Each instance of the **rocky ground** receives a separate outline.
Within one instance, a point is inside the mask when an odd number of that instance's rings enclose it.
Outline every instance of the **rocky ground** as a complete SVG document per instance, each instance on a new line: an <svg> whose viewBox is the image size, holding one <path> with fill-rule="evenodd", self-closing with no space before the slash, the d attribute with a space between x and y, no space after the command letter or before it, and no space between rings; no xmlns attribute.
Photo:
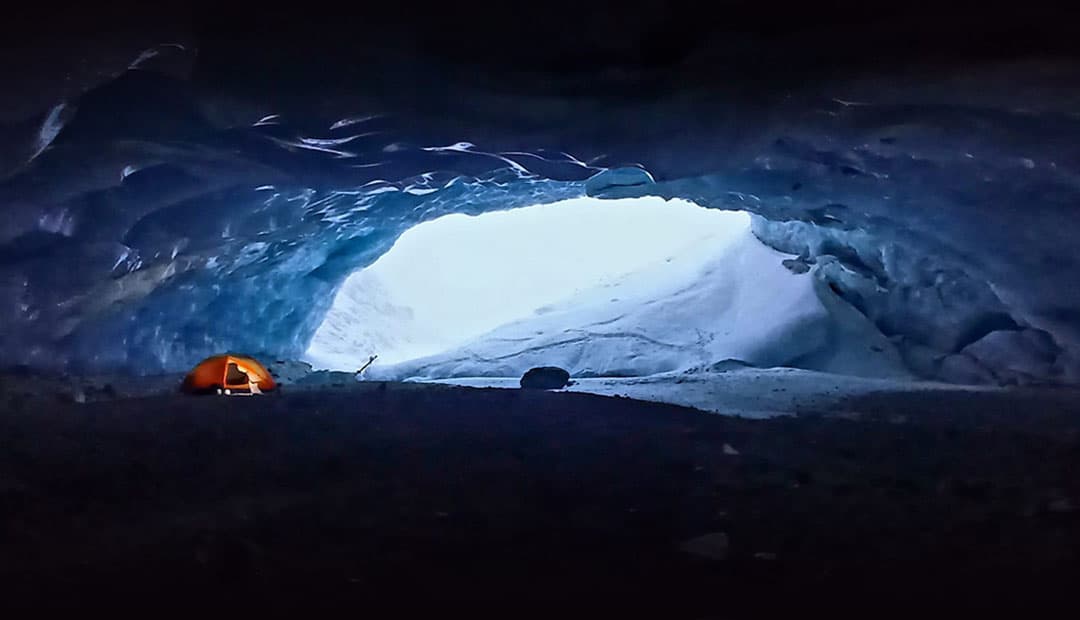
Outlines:
<svg viewBox="0 0 1080 620"><path fill-rule="evenodd" d="M830 410L760 420L713 415L687 408L591 394L473 388L426 384L327 382L321 389L285 389L278 395L246 398L186 397L166 389L172 379L113 381L113 394L91 381L7 375L0 382L0 605L45 608L144 605L157 610L220 600L246 609L350 605L359 610L467 610L505 617L537 614L717 618L816 608L863 613L956 608L1028 611L1054 605L1078 606L1074 586L1080 566L1080 403L1070 392L1031 390L858 394ZM79 400L59 387L94 384L92 395Z"/></svg>

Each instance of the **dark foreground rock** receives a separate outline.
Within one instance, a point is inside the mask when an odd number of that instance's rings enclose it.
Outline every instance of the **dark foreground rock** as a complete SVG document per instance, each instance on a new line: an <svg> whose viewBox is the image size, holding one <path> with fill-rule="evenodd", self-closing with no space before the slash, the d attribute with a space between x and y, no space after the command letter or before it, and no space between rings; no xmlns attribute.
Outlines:
<svg viewBox="0 0 1080 620"><path fill-rule="evenodd" d="M490 616L709 618L760 617L779 611L852 611L904 608L1022 610L1075 605L1080 560L1080 404L1035 392L867 397L854 400L843 416L828 412L765 420L723 417L672 406L577 393L463 388L437 385L353 382L345 388L280 393L277 397L196 399L175 395L67 403L52 399L22 408L0 407L0 607L93 609L137 604L149 611L222 601L244 610L338 607L432 617L458 611Z"/></svg>
<svg viewBox="0 0 1080 620"><path fill-rule="evenodd" d="M523 375L520 381L520 387L527 389L560 389L567 386L570 381L570 376L569 372L559 367L546 366L544 367L536 367L529 370Z"/></svg>

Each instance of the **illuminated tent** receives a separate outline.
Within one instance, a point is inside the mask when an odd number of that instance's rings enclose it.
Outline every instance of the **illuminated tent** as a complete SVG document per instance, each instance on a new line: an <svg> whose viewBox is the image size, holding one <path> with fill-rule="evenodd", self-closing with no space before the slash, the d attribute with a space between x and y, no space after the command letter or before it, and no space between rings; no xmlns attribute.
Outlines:
<svg viewBox="0 0 1080 620"><path fill-rule="evenodd" d="M209 357L198 364L186 376L182 385L183 391L191 393L244 394L256 394L276 389L276 383L267 369L253 358L239 355L226 354Z"/></svg>

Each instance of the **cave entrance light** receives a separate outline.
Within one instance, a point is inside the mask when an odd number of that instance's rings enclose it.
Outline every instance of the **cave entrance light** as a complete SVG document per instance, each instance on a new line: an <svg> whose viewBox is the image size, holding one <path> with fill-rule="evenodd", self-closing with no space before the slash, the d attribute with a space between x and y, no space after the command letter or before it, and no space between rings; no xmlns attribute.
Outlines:
<svg viewBox="0 0 1080 620"><path fill-rule="evenodd" d="M615 200L582 198L472 216L454 213L407 229L385 255L347 278L310 344L305 358L317 368L356 370L375 354L379 365L394 364L441 353L464 344L505 324L541 314L552 304L596 292L636 272L647 271L660 287L694 270L715 248L725 246L750 228L747 213L706 209L687 201L646 197Z"/></svg>

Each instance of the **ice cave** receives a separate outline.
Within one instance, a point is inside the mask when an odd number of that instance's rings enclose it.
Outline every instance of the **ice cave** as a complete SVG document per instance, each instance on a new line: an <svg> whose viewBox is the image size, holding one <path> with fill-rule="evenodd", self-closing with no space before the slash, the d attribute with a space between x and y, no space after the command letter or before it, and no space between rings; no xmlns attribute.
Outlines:
<svg viewBox="0 0 1080 620"><path fill-rule="evenodd" d="M747 342L720 338L705 346L689 336L695 328L711 336L733 319L734 305L696 314L680 333L655 334L659 349L611 336L616 327L600 329L588 360L568 345L554 355L587 375L620 374L698 368L725 361L969 384L1073 384L1078 378L1076 346L1080 338L1074 257L1067 252L1077 220L1071 216L1074 120L1051 94L1074 71L1069 65L994 65L956 77L908 76L902 88L878 76L816 84L771 100L746 101L738 119L707 97L682 96L629 96L617 105L621 115L669 125L631 136L617 130L623 120L589 107L517 107L520 119L506 118L507 109L463 127L382 89L385 100L351 110L347 97L320 111L241 105L207 94L209 86L185 81L197 59L180 44L154 47L78 97L55 104L9 128L0 195L7 206L0 252L5 308L0 344L10 365L76 372L119 371L146 374L177 371L223 349L294 360L311 351L316 365L339 368L314 351L340 316L331 303L350 294L347 277L372 265L432 221L588 198L599 213L626 199L681 202L741 215L743 253L718 240L710 250L753 262L754 277L800 281L801 293L778 287L775 305L799 306L783 325L738 326ZM506 343L515 329L545 329L549 342L534 338L529 346L554 346L560 331L555 313L529 327L511 301L529 292L525 282L501 280L482 293L513 285L500 334L455 353L444 350L414 376L514 373L535 360L526 355L512 361ZM551 247L544 258L553 267L522 278L561 277L570 287L600 263L576 252L590 243ZM727 269L699 274L696 297L676 305L717 304L705 291L732 286ZM657 297L651 307L608 307L622 332L664 306ZM503 369L466 367L469 355L506 358ZM478 87L470 95L472 110L495 104L498 95ZM536 129L520 136L513 126L538 113ZM443 260L431 250L415 258L436 270ZM462 335L481 336L459 306ZM638 240L639 257L667 242ZM377 372L405 360L386 351ZM956 80L980 86L957 95ZM1019 93L1007 85L1018 78L1030 85ZM674 221L650 224L666 233ZM689 59L680 72L701 70ZM586 230L567 222L566 234ZM414 373L398 366L397 378ZM446 88L474 88L447 81Z"/></svg>
<svg viewBox="0 0 1080 620"><path fill-rule="evenodd" d="M1080 570L1080 252L1080 42L1073 17L1040 0L1005 6L858 2L593 2L491 3L464 1L410 7L407 2L229 7L229 2L128 3L127 8L30 6L0 20L0 519L0 582L49 602L79 585L86 594L211 590L234 586L306 602L384 596L401 583L414 589L393 601L478 600L476 583L516 604L571 592L639 612L637 601L685 607L689 618L726 617L716 600L769 601L841 601L854 592L911 600L967 588L969 602L1036 590L1053 574L1067 593ZM183 390L185 375L211 358L199 398ZM213 383L237 370L246 394ZM562 377L557 386L527 384L528 372ZM243 359L265 382L230 366Z"/></svg>

